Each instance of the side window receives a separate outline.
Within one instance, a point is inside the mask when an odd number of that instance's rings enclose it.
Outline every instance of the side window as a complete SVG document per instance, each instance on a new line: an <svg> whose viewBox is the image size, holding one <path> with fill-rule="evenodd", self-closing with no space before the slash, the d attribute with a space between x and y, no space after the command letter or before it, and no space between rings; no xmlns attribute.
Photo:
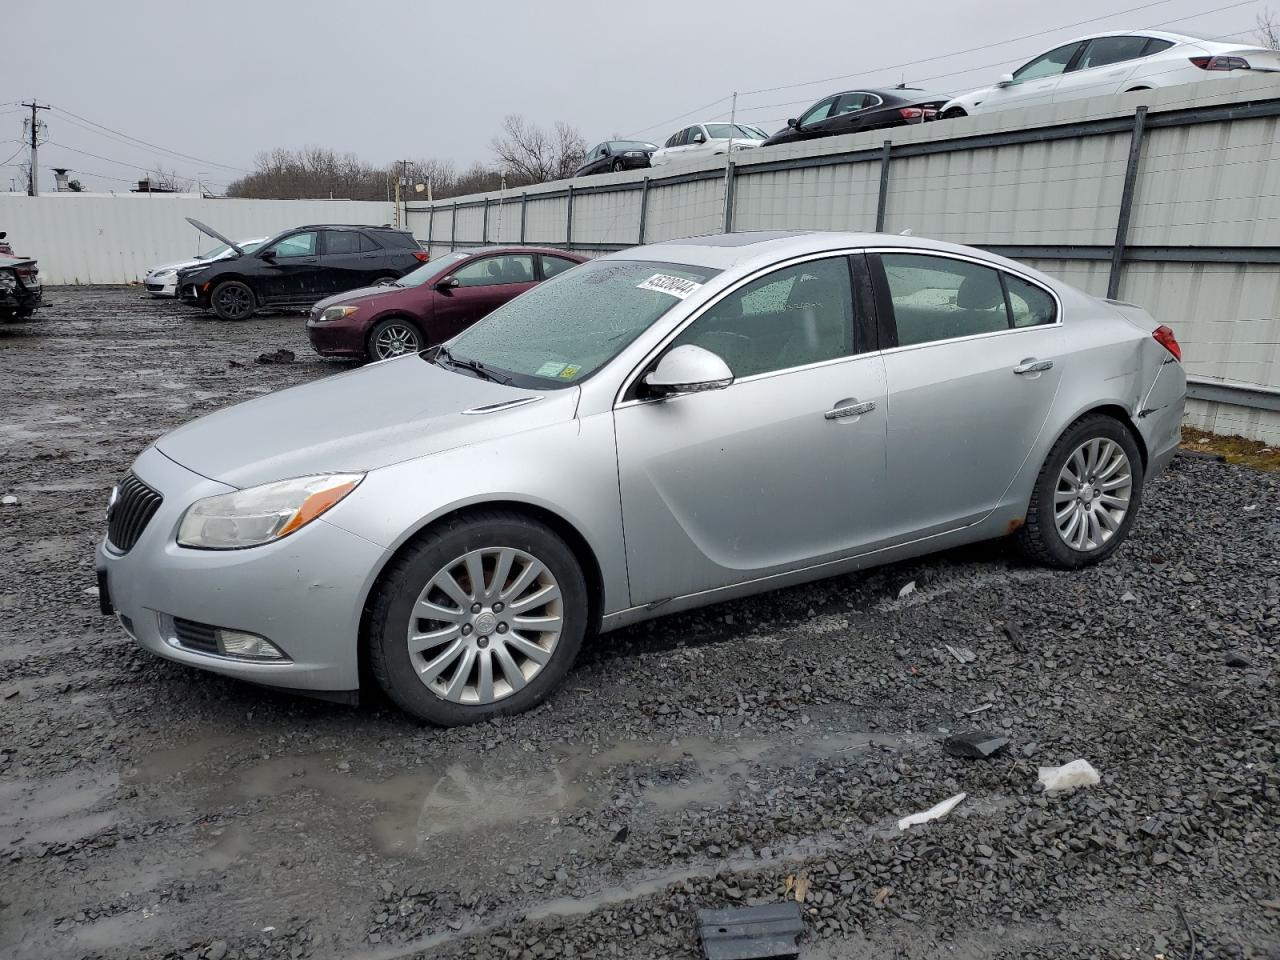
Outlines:
<svg viewBox="0 0 1280 960"><path fill-rule="evenodd" d="M1056 304L1051 295L1043 289L1006 273L1003 276L1007 290L1010 310L1014 327L1024 327L1054 323L1056 319Z"/></svg>
<svg viewBox="0 0 1280 960"><path fill-rule="evenodd" d="M344 231L330 230L325 232L325 249L326 255L348 255L356 253L359 248L359 234L353 231Z"/></svg>
<svg viewBox="0 0 1280 960"><path fill-rule="evenodd" d="M1141 56L1149 56L1167 49L1173 45L1171 41L1155 38L1150 38L1147 42L1142 52Z"/></svg>
<svg viewBox="0 0 1280 960"><path fill-rule="evenodd" d="M316 250L317 232L309 231L292 235L284 238L269 248L270 252L280 259L315 255Z"/></svg>
<svg viewBox="0 0 1280 960"><path fill-rule="evenodd" d="M716 303L673 342L673 346L688 344L700 345L722 357L738 379L854 354L852 296L848 260L843 257L831 257L777 270L744 286Z"/></svg>
<svg viewBox="0 0 1280 960"><path fill-rule="evenodd" d="M818 122L825 119L829 116L831 109L837 99L833 97L820 102L800 118L799 125L803 126Z"/></svg>
<svg viewBox="0 0 1280 960"><path fill-rule="evenodd" d="M488 257L473 261L454 271L453 276L457 277L462 287L497 285L530 282L534 280L532 255L524 254Z"/></svg>
<svg viewBox="0 0 1280 960"><path fill-rule="evenodd" d="M863 109L867 104L868 96L862 93L846 93L839 97L834 110L830 113L833 117Z"/></svg>
<svg viewBox="0 0 1280 960"><path fill-rule="evenodd" d="M881 258L896 323L899 346L906 346L1009 329L1009 319L999 275L996 270L966 261L927 255L885 253Z"/></svg>
<svg viewBox="0 0 1280 960"><path fill-rule="evenodd" d="M689 128L685 128L677 134L676 142L675 146L684 146L689 144L690 131Z"/></svg>
<svg viewBox="0 0 1280 960"><path fill-rule="evenodd" d="M1141 36L1113 36L1093 39L1088 44L1075 69L1080 70L1103 66L1135 59L1141 57L1149 39Z"/></svg>
<svg viewBox="0 0 1280 960"><path fill-rule="evenodd" d="M1032 60L1013 73L1014 82L1019 83L1041 78L1060 75L1065 71L1066 67L1080 46L1080 42L1075 42L1052 50Z"/></svg>
<svg viewBox="0 0 1280 960"><path fill-rule="evenodd" d="M358 233L358 252L362 253L373 252L381 249L375 240L363 233Z"/></svg>
<svg viewBox="0 0 1280 960"><path fill-rule="evenodd" d="M548 279L578 265L577 263L564 258L551 255L541 254L544 278Z"/></svg>
<svg viewBox="0 0 1280 960"><path fill-rule="evenodd" d="M677 145L677 142L680 136L680 132L670 136L664 145L664 148L670 148Z"/></svg>

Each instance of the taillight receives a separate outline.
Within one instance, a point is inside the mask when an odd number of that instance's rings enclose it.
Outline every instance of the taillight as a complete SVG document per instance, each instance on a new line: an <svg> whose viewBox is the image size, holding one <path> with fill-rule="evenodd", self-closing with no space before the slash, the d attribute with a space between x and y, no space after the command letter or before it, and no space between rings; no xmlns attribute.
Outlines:
<svg viewBox="0 0 1280 960"><path fill-rule="evenodd" d="M1236 56L1220 56L1202 56L1189 58L1191 63L1200 69L1214 71L1228 71L1236 69L1250 69L1250 64L1246 59Z"/></svg>
<svg viewBox="0 0 1280 960"><path fill-rule="evenodd" d="M1161 325L1154 330L1152 335L1155 340L1162 346L1177 360L1181 361L1182 357L1180 346L1172 329L1166 325Z"/></svg>
<svg viewBox="0 0 1280 960"><path fill-rule="evenodd" d="M930 107L918 107L913 106L899 108L899 113L902 119L909 121L923 121L936 118L937 114L937 110Z"/></svg>
<svg viewBox="0 0 1280 960"><path fill-rule="evenodd" d="M422 251L414 251L413 255L415 259L422 263L428 262L429 258L429 253Z"/></svg>

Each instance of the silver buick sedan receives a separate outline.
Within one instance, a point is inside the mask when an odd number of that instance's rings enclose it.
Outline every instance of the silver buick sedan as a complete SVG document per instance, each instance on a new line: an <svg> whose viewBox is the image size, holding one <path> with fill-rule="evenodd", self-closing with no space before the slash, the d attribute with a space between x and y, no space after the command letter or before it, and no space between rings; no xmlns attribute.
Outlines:
<svg viewBox="0 0 1280 960"><path fill-rule="evenodd" d="M347 701L355 698L362 665L405 711L436 724L457 725L529 709L562 683L586 636L656 616L1008 534L1037 562L1069 569L1103 560L1125 541L1147 482L1170 460L1179 439L1186 383L1174 334L1134 305L1097 299L1010 260L961 246L911 237L813 232L732 234L654 244L600 257L539 285L441 346L249 401L178 428L144 451L111 496L107 536L96 554L102 604L143 647L172 660L262 684Z"/></svg>

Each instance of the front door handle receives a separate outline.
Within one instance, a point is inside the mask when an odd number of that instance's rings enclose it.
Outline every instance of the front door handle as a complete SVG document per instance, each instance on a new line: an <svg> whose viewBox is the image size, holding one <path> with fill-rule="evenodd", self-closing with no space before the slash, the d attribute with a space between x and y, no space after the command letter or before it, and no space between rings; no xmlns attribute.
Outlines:
<svg viewBox="0 0 1280 960"><path fill-rule="evenodd" d="M1014 375L1024 375L1044 372L1053 368L1053 360L1038 360L1034 358L1027 358L1021 363L1013 368Z"/></svg>
<svg viewBox="0 0 1280 960"><path fill-rule="evenodd" d="M853 399L842 402L830 410L824 413L824 418L828 420L836 420L860 416L875 409L876 405L875 401L869 401L859 402Z"/></svg>

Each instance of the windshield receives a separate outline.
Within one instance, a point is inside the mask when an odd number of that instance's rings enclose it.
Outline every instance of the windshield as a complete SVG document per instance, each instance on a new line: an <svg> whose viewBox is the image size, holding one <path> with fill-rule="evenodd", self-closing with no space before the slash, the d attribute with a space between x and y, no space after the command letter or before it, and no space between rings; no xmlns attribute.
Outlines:
<svg viewBox="0 0 1280 960"><path fill-rule="evenodd" d="M639 150L640 151L652 151L657 149L656 145L645 142L637 141L612 141L609 146L615 151Z"/></svg>
<svg viewBox="0 0 1280 960"><path fill-rule="evenodd" d="M715 139L743 138L750 139L766 139L760 132L754 128L742 125L720 123L706 124L706 129L710 138Z"/></svg>
<svg viewBox="0 0 1280 960"><path fill-rule="evenodd" d="M404 287L416 287L426 284L439 277L450 268L461 261L472 255L463 251L442 256L419 267L397 280L396 285Z"/></svg>
<svg viewBox="0 0 1280 960"><path fill-rule="evenodd" d="M205 260L212 260L234 252L230 246L226 244L221 244L205 253L196 255L196 259ZM246 254L251 253L262 246L263 241L239 242L240 247Z"/></svg>
<svg viewBox="0 0 1280 960"><path fill-rule="evenodd" d="M592 260L545 282L495 310L448 344L450 354L458 361L474 360L523 386L555 389L582 382L611 360L660 317L720 271L708 268L652 261Z"/></svg>

